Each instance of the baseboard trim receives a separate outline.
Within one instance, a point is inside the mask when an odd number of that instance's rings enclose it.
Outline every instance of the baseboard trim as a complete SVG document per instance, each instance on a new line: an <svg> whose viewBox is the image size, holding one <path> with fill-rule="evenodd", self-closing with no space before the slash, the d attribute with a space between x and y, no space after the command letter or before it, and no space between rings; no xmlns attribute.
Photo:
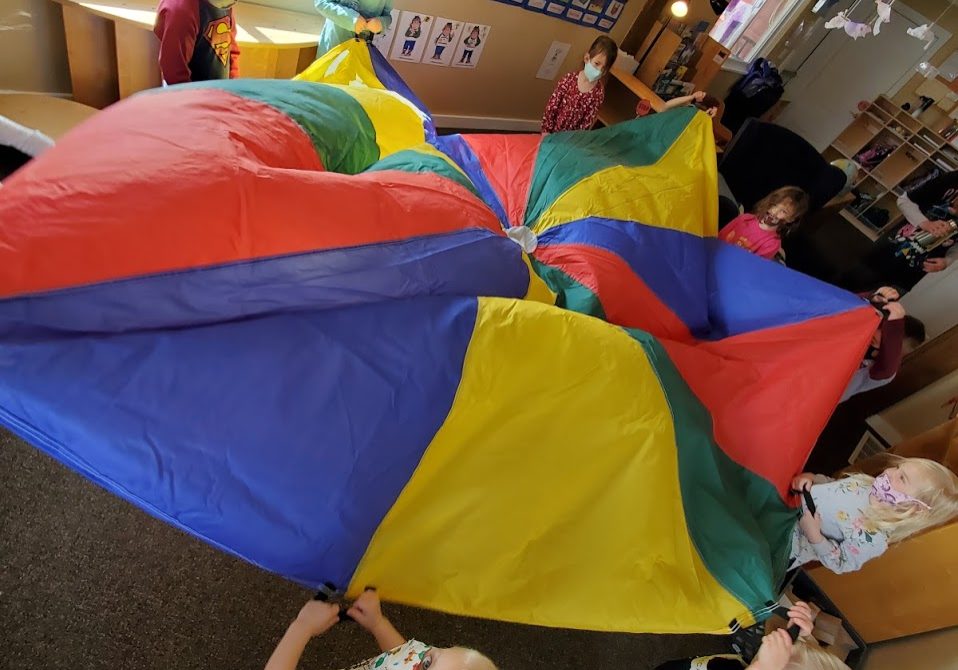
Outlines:
<svg viewBox="0 0 958 670"><path fill-rule="evenodd" d="M490 117L455 115L439 115L432 115L433 120L438 128L442 129L446 128L466 130L492 130L520 132L539 132L541 122L537 119L526 119L499 117Z"/></svg>
<svg viewBox="0 0 958 670"><path fill-rule="evenodd" d="M50 92L28 91L9 89L0 89L0 94L10 94L33 95L54 97L72 100L72 93L56 92Z"/></svg>

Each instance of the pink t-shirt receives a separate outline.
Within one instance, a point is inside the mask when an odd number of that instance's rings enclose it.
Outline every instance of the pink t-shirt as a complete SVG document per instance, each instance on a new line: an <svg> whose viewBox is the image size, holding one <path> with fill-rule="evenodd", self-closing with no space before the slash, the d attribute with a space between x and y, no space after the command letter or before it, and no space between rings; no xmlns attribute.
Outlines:
<svg viewBox="0 0 958 670"><path fill-rule="evenodd" d="M752 253L771 260L781 248L781 240L777 232L761 228L759 218L752 214L742 214L734 219L720 231L718 237L728 243L737 245Z"/></svg>

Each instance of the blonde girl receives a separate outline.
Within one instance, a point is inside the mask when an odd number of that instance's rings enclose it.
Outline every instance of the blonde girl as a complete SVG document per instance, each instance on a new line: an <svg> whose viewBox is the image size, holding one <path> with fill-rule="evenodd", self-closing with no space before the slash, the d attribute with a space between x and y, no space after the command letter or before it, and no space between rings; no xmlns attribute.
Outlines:
<svg viewBox="0 0 958 670"><path fill-rule="evenodd" d="M792 483L793 490L810 492L817 509L814 516L806 511L793 533L791 555L793 568L815 560L838 574L858 570L865 562L883 554L890 544L903 540L917 533L946 523L958 517L958 476L941 464L928 459L891 456L891 466L876 478L857 473L838 480L808 473L797 476Z"/></svg>

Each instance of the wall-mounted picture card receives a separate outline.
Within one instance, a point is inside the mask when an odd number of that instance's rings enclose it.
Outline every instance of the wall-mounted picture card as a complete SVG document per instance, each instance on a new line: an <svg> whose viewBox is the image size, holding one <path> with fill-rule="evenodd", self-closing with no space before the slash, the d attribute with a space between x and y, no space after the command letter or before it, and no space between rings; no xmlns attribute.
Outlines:
<svg viewBox="0 0 958 670"><path fill-rule="evenodd" d="M472 23L465 23L462 33L462 38L457 48L452 61L453 67L466 68L475 68L478 64L488 39L491 26Z"/></svg>
<svg viewBox="0 0 958 670"><path fill-rule="evenodd" d="M399 20L398 25L394 26L395 34L391 54L391 59L410 62L419 62L422 58L423 54L427 47L428 37L433 24L433 17L431 16L410 11L402 11Z"/></svg>
<svg viewBox="0 0 958 670"><path fill-rule="evenodd" d="M442 17L436 17L433 22L433 28L428 40L422 60L423 63L445 66L450 66L457 45L458 45L463 27L463 22Z"/></svg>
<svg viewBox="0 0 958 670"><path fill-rule="evenodd" d="M594 26L606 32L612 29L624 13L624 8L629 0L496 0L496 1L526 10L545 14L549 16L581 25Z"/></svg>
<svg viewBox="0 0 958 670"><path fill-rule="evenodd" d="M612 19L618 19L621 14L622 10L624 6L624 3L618 0L612 0L608 7L606 11L607 16Z"/></svg>
<svg viewBox="0 0 958 670"><path fill-rule="evenodd" d="M388 57L389 53L400 17L401 12L397 9L392 9L390 13L391 15L391 22L390 27L375 35L372 40L373 46L377 48L383 56Z"/></svg>

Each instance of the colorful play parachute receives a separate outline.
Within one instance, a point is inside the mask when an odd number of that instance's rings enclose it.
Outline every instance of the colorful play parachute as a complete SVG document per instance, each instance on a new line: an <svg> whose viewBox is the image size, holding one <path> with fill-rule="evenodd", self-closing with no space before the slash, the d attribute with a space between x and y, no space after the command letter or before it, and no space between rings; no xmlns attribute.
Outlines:
<svg viewBox="0 0 958 670"><path fill-rule="evenodd" d="M716 241L715 155L708 117L684 108L596 131L536 136L438 136L428 114L375 50L351 41L319 60L297 81L239 80L172 87L121 101L78 128L0 188L0 421L42 450L150 513L228 552L307 585L378 586L384 598L462 614L545 625L623 631L721 632L763 616L784 572L795 515L786 492L867 346L878 318L860 299Z"/></svg>

